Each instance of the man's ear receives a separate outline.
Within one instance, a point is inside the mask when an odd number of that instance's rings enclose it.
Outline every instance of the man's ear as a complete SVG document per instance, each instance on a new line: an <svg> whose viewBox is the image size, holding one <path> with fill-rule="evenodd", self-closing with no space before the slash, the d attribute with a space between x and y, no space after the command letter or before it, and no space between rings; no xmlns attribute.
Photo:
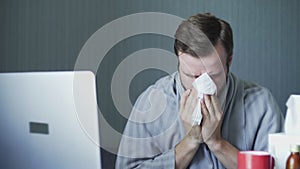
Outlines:
<svg viewBox="0 0 300 169"><path fill-rule="evenodd" d="M232 63L233 55L232 53L229 57L228 55L227 64L228 68Z"/></svg>
<svg viewBox="0 0 300 169"><path fill-rule="evenodd" d="M179 56L184 52L178 51L177 54L178 52L178 56Z"/></svg>

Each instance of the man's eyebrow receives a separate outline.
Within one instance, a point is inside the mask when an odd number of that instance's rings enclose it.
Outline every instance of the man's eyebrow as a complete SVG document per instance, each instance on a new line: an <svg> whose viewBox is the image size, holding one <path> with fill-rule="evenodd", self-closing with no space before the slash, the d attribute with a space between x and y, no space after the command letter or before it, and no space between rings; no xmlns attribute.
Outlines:
<svg viewBox="0 0 300 169"><path fill-rule="evenodd" d="M190 77L198 77L198 76L192 73L193 72L189 73L185 72L182 67L181 69L180 67L181 72L187 76Z"/></svg>

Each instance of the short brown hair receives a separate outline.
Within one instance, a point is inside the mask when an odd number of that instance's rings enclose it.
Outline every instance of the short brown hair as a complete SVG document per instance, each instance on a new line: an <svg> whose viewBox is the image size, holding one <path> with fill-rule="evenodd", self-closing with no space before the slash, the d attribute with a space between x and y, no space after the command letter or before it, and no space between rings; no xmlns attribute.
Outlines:
<svg viewBox="0 0 300 169"><path fill-rule="evenodd" d="M217 45L220 41L226 51L227 55L227 62L229 57L233 52L233 39L232 30L229 24L225 21L214 16L209 13L199 14L190 17L186 20L181 23L178 28L175 34L175 38L174 49L176 55L178 55L178 51L189 54L195 57L205 56L211 53L213 49L213 47Z"/></svg>

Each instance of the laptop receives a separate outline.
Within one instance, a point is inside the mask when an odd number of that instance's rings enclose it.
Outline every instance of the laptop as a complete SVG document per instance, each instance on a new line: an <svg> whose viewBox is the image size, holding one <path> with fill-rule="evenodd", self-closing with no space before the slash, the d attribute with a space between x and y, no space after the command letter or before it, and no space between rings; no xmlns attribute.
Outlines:
<svg viewBox="0 0 300 169"><path fill-rule="evenodd" d="M95 77L93 73L88 71L68 71L64 72L37 72L15 73L0 73L0 168L11 169L56 169L101 169L101 156L100 152L98 114L96 94Z"/></svg>

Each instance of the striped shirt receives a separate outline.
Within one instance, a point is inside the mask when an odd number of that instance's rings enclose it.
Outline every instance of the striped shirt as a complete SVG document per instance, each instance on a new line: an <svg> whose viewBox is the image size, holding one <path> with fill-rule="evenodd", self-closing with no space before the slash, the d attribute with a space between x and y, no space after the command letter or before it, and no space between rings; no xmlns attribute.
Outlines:
<svg viewBox="0 0 300 169"><path fill-rule="evenodd" d="M116 168L175 168L175 146L184 138L185 134L184 128L179 116L180 97L184 90L181 84L178 71L171 75L161 78L140 95L135 104L124 131L120 145L116 164ZM257 150L268 151L268 134L271 133L281 132L283 128L283 116L275 100L268 89L252 83L240 79L229 72L226 85L227 90L225 103L223 108L224 116L221 132L223 138L240 150ZM221 169L225 168L209 149L205 143L201 143L188 168Z"/></svg>

